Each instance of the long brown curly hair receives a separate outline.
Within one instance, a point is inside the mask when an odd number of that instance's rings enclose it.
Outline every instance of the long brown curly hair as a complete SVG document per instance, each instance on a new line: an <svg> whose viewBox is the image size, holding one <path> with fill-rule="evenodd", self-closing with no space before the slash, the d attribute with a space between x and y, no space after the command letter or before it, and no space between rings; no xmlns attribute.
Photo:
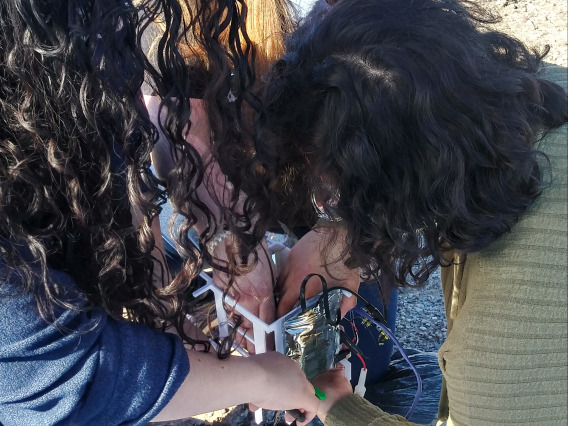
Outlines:
<svg viewBox="0 0 568 426"><path fill-rule="evenodd" d="M150 228L164 200L164 191L150 170L150 154L159 134L150 121L139 91L145 77L162 98L169 112L160 125L177 149L177 166L187 183L177 190L179 196L191 201L202 166L196 153L183 140L189 117L188 85L191 73L178 49L178 37L188 30L177 0L149 0L132 3L107 0L17 0L0 3L0 218L0 270L5 280L18 275L22 291L34 294L39 312L46 320L53 321L55 307L77 309L50 279L49 269L61 270L70 275L87 296L90 307L101 306L113 317L120 319L126 312L131 319L158 328L173 326L183 335L182 323L189 308L192 285L200 267L201 257L189 241L182 241L188 258L182 277L169 284L163 262L152 255L156 243ZM156 66L151 65L140 47L142 32L155 20L163 21L169 30L159 37ZM186 212L191 224L192 212Z"/></svg>

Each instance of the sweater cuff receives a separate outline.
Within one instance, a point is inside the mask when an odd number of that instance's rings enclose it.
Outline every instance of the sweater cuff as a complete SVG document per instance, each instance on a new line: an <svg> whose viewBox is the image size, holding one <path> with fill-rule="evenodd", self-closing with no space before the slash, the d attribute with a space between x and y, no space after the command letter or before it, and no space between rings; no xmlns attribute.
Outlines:
<svg viewBox="0 0 568 426"><path fill-rule="evenodd" d="M407 420L402 417L397 415L390 415L368 401L356 394L350 394L340 400L332 406L326 417L325 426L344 426L363 425L388 423L389 424L405 424ZM383 422L378 423L379 419Z"/></svg>

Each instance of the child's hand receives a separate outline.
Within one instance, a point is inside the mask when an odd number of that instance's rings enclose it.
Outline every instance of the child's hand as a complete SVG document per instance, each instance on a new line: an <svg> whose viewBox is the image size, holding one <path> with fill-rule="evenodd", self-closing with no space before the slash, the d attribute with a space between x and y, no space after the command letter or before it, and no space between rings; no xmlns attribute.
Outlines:
<svg viewBox="0 0 568 426"><path fill-rule="evenodd" d="M265 378L262 385L258 390L259 398L251 402L249 408L253 410L257 407L274 410L298 410L305 415L305 421L301 422L296 422L300 425L308 424L316 415L320 401L315 395L314 388L298 365L292 360L284 355L274 352L268 352L263 354L251 356L248 360L251 360L264 370Z"/></svg>
<svg viewBox="0 0 568 426"><path fill-rule="evenodd" d="M313 385L318 388L326 394L326 398L320 402L317 414L320 420L324 423L328 412L334 404L344 397L353 393L353 392L350 382L345 377L343 365L339 364L337 368L328 371L320 375L313 381Z"/></svg>

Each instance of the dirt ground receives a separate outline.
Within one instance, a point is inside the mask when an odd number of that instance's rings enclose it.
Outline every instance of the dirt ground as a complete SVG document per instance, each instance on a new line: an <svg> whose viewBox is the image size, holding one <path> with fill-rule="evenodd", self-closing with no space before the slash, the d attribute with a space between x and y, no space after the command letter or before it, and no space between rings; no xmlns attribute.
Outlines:
<svg viewBox="0 0 568 426"><path fill-rule="evenodd" d="M514 36L529 46L541 50L546 45L550 45L550 51L545 61L566 67L568 63L568 3L564 0L478 0L479 4L498 13L502 17L502 21L495 27L503 32Z"/></svg>
<svg viewBox="0 0 568 426"><path fill-rule="evenodd" d="M496 25L497 29L503 32L514 36L529 46L541 50L548 44L551 50L544 61L563 66L568 66L568 5L566 0L477 0L481 5L496 12L502 17L502 21ZM234 410L223 410L202 416L198 419L189 419L184 421L165 424L163 426L169 425L182 426L231 425L235 426L251 424L251 417L242 406Z"/></svg>

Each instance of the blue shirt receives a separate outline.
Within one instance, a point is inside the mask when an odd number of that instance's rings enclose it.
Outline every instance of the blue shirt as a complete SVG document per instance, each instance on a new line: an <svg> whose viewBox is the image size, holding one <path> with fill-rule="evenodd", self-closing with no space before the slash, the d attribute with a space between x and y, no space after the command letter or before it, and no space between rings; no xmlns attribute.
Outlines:
<svg viewBox="0 0 568 426"><path fill-rule="evenodd" d="M101 308L79 312L61 309L55 313L59 325L49 324L40 318L32 295L17 295L20 287L12 279L0 281L0 425L74 424L89 425L134 425L145 424L158 414L173 396L189 372L189 361L181 340L177 336L157 331L140 324L114 320ZM50 271L53 282L57 283L67 300L85 305L84 298L75 283L67 274L57 271ZM1 262L0 271L6 273Z"/></svg>

